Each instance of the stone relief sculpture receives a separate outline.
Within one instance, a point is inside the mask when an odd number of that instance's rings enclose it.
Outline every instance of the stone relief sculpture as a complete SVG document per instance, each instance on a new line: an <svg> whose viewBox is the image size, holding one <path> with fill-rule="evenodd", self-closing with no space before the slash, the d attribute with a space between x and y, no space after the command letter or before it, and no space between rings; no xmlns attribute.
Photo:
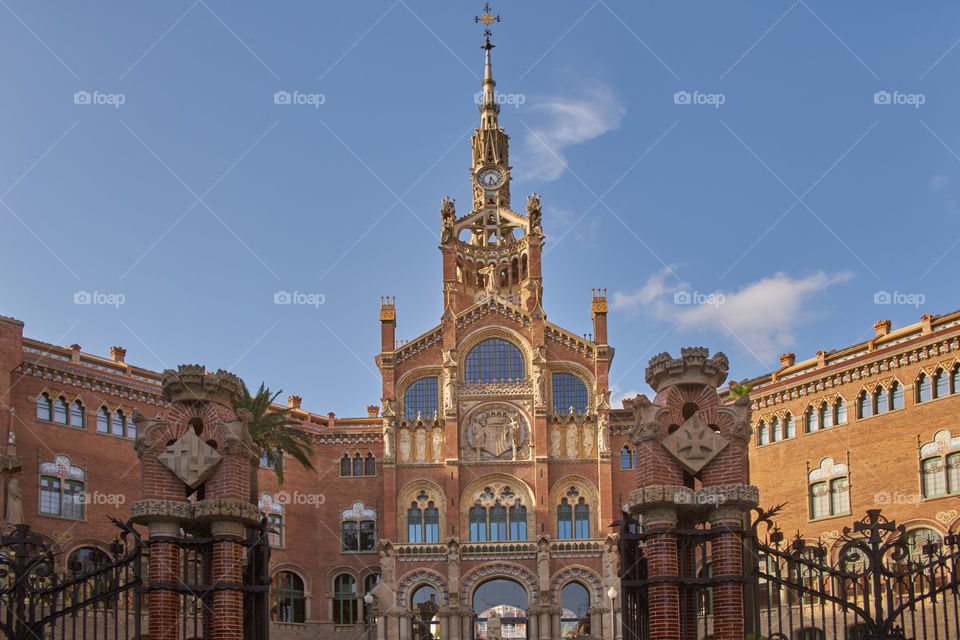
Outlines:
<svg viewBox="0 0 960 640"><path fill-rule="evenodd" d="M550 433L549 437L550 441L550 456L554 458L560 458L562 455L561 449L562 439L561 427L557 424L553 424L550 429Z"/></svg>
<svg viewBox="0 0 960 640"><path fill-rule="evenodd" d="M612 536L608 536L605 545L602 556L603 578L604 583L610 585L619 585L618 571L619 559L617 545Z"/></svg>
<svg viewBox="0 0 960 640"><path fill-rule="evenodd" d="M459 566L460 559L459 550L459 544L452 538L448 540L447 551L447 573L448 589L450 593L459 593L459 579L460 575Z"/></svg>
<svg viewBox="0 0 960 640"><path fill-rule="evenodd" d="M433 430L432 441L433 460L438 462L443 460L444 456L443 445L443 436L441 428L436 428Z"/></svg>
<svg viewBox="0 0 960 640"><path fill-rule="evenodd" d="M8 534L13 531L17 525L25 524L23 508L23 491L19 486L19 482L17 478L12 478L7 485L7 500L4 519L3 532Z"/></svg>
<svg viewBox="0 0 960 640"><path fill-rule="evenodd" d="M426 462L426 429L420 428L416 430L415 440L416 462Z"/></svg>
<svg viewBox="0 0 960 640"><path fill-rule="evenodd" d="M387 459L393 459L393 427L391 419L385 418L383 421L383 426L382 430L384 446L384 457Z"/></svg>
<svg viewBox="0 0 960 640"><path fill-rule="evenodd" d="M441 239L441 244L446 244L453 239L455 214L455 200L447 197L442 200L441 213L442 222Z"/></svg>
<svg viewBox="0 0 960 640"><path fill-rule="evenodd" d="M401 431L399 444L400 462L410 462L411 444L411 438L409 430L405 429Z"/></svg>
<svg viewBox="0 0 960 640"><path fill-rule="evenodd" d="M607 453L610 451L609 426L609 417L605 415L601 415L599 418L598 437L598 449L600 453Z"/></svg>
<svg viewBox="0 0 960 640"><path fill-rule="evenodd" d="M529 447L529 438L530 432L527 421L519 411L512 407L501 405L488 406L474 413L467 421L464 428L463 439L465 443L462 449L462 455L467 459L475 460L508 458L514 460L527 458Z"/></svg>
<svg viewBox="0 0 960 640"><path fill-rule="evenodd" d="M590 422L586 422L583 427L582 452L584 457L591 457L594 453L594 442L595 432L593 424Z"/></svg>
<svg viewBox="0 0 960 640"><path fill-rule="evenodd" d="M444 403L447 414L451 414L455 412L456 394L456 384L455 375L452 373L448 373L444 375L445 382L444 385Z"/></svg>
<svg viewBox="0 0 960 640"><path fill-rule="evenodd" d="M530 234L535 235L539 237L543 237L542 222L542 209L539 195L534 193L527 197L527 204L526 209L528 217Z"/></svg>
<svg viewBox="0 0 960 640"><path fill-rule="evenodd" d="M579 439L577 425L572 422L567 425L565 442L566 448L566 456L569 458L575 458L579 457L578 444Z"/></svg>
<svg viewBox="0 0 960 640"><path fill-rule="evenodd" d="M538 367L535 372L535 405L537 408L541 408L545 407L547 400L547 373L543 367Z"/></svg>

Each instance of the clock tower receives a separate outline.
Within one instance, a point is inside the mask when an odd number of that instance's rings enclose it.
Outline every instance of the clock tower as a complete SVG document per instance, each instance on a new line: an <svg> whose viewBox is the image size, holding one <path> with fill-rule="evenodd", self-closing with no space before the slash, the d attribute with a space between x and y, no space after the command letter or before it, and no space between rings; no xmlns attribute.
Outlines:
<svg viewBox="0 0 960 640"><path fill-rule="evenodd" d="M490 32L487 28L483 46L485 57L482 101L479 106L480 124L471 138L472 161L470 171L472 194L472 209L468 214L457 218L453 199L444 198L441 209L442 227L440 248L443 253L445 308L456 314L484 299L499 296L531 313L540 308L542 293L540 259L543 242L540 197L535 193L528 197L525 215L511 209L510 185L512 168L509 164L509 137L499 123L500 106L497 100L492 70ZM481 19L489 26L486 19L495 20L488 12Z"/></svg>

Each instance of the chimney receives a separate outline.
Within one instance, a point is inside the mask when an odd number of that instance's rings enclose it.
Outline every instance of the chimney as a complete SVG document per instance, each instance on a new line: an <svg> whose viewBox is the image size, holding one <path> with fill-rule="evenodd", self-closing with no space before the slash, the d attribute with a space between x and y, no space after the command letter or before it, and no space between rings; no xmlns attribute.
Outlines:
<svg viewBox="0 0 960 640"><path fill-rule="evenodd" d="M80 358L81 350L81 346L78 344L73 344L69 346L71 353L71 362L79 362Z"/></svg>
<svg viewBox="0 0 960 640"><path fill-rule="evenodd" d="M606 298L606 289L601 289L592 289L592 306L591 304L593 319L595 343L602 345L607 345L607 318L608 306Z"/></svg>
<svg viewBox="0 0 960 640"><path fill-rule="evenodd" d="M379 411L380 409L379 405L369 405L365 408L367 409L368 417L375 418L379 416Z"/></svg>
<svg viewBox="0 0 960 640"><path fill-rule="evenodd" d="M110 355L112 360L116 363L125 363L126 349L118 346L111 346L110 349Z"/></svg>
<svg viewBox="0 0 960 640"><path fill-rule="evenodd" d="M826 351L820 349L817 353L817 367L822 368L826 366Z"/></svg>
<svg viewBox="0 0 960 640"><path fill-rule="evenodd" d="M922 329L922 335L926 335L932 333L932 314L925 314L921 317Z"/></svg>
<svg viewBox="0 0 960 640"><path fill-rule="evenodd" d="M891 321L889 319L885 319L879 321L874 324L875 333L875 337L877 338L885 336L890 332L892 325Z"/></svg>
<svg viewBox="0 0 960 640"><path fill-rule="evenodd" d="M793 366L795 363L796 358L795 353L785 353L780 356L779 361L782 369Z"/></svg>
<svg viewBox="0 0 960 640"><path fill-rule="evenodd" d="M331 412L328 413L328 421L327 426L330 428L335 428L336 424L336 418L335 413L331 411Z"/></svg>
<svg viewBox="0 0 960 640"><path fill-rule="evenodd" d="M288 408L301 409L302 397L294 395L291 395L287 397Z"/></svg>
<svg viewBox="0 0 960 640"><path fill-rule="evenodd" d="M396 348L395 334L396 322L395 297L381 296L381 308L380 312L381 332L381 353L393 352Z"/></svg>

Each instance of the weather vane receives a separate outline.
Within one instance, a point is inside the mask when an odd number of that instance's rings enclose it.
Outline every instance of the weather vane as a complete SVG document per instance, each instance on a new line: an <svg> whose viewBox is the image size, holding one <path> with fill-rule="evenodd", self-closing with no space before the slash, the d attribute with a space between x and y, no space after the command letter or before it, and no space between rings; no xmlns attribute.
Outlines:
<svg viewBox="0 0 960 640"><path fill-rule="evenodd" d="M483 23L485 26L484 36L486 40L486 47L490 47L490 38L492 34L489 27L493 22L500 22L500 16L498 15L494 16L491 12L489 5L489 2L485 2L484 13L480 16L475 16L475 23Z"/></svg>

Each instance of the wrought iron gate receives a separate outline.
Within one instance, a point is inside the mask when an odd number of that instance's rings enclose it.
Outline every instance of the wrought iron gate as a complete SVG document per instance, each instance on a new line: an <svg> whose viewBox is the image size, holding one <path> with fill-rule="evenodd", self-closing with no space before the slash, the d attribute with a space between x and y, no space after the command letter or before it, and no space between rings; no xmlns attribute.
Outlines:
<svg viewBox="0 0 960 640"><path fill-rule="evenodd" d="M140 601L143 595L141 572L144 546L131 524L112 519L120 532L98 563L91 567L68 566L64 572L55 572L55 555L50 545L26 525L20 525L0 539L0 633L10 640L35 640L39 638L115 639L122 638L139 638L141 634Z"/></svg>

